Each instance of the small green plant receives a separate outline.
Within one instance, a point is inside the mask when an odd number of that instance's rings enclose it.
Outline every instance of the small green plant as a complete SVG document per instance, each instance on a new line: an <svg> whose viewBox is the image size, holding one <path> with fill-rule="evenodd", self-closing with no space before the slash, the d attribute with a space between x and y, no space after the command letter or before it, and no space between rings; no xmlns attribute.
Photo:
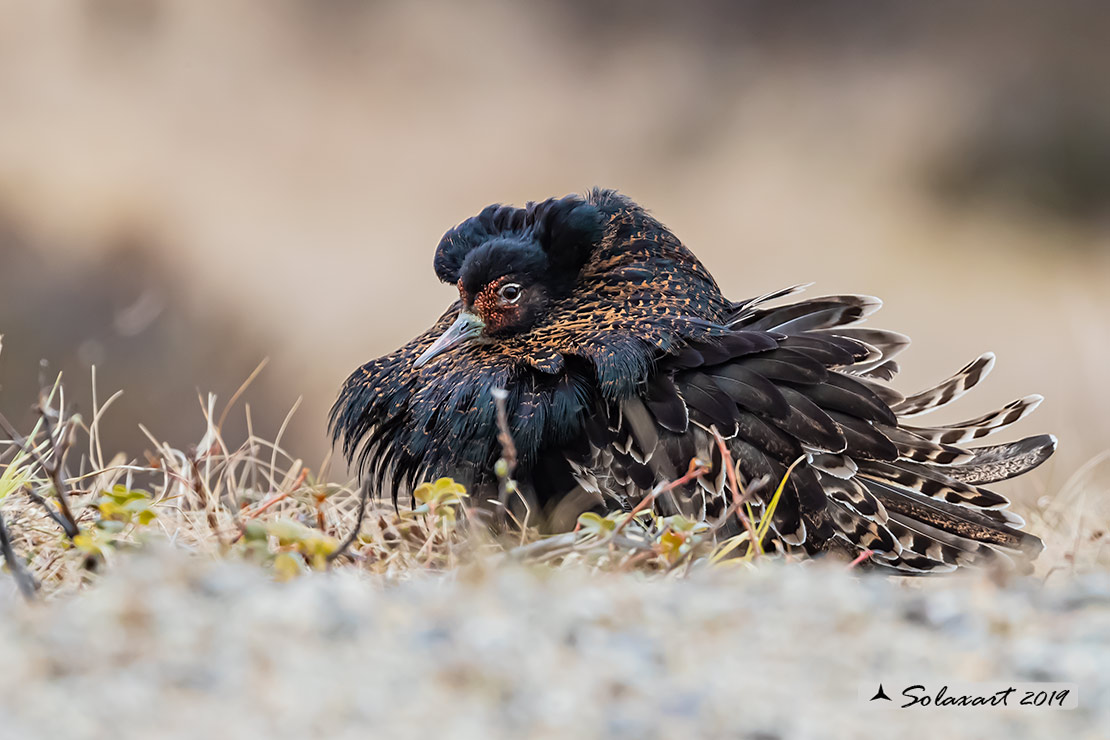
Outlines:
<svg viewBox="0 0 1110 740"><path fill-rule="evenodd" d="M452 526L456 523L459 509L463 506L468 495L464 486L447 477L442 477L431 483L425 483L417 487L413 493L414 500L419 504L410 511L414 515L430 515L439 526Z"/></svg>
<svg viewBox="0 0 1110 740"><path fill-rule="evenodd" d="M659 520L664 525L658 537L656 547L659 554L670 564L675 564L681 559L694 552L695 548L706 540L703 535L710 531L710 526L707 522L694 520L679 514Z"/></svg>
<svg viewBox="0 0 1110 740"><path fill-rule="evenodd" d="M263 523L265 534L276 540L279 550L274 562L275 571L281 576L289 574L289 560L297 555L312 567L319 570L326 568L328 555L332 554L339 546L338 540L316 529L287 518L279 518Z"/></svg>
<svg viewBox="0 0 1110 740"><path fill-rule="evenodd" d="M103 492L97 502L97 509L100 515L97 526L108 531L119 531L128 525L148 526L157 516L153 507L151 493L141 489L130 489L123 484L116 484L109 490Z"/></svg>

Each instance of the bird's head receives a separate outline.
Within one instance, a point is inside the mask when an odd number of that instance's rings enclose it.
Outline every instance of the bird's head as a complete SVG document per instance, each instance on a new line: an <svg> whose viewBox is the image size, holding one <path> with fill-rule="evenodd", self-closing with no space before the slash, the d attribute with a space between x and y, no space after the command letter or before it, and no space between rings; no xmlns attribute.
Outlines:
<svg viewBox="0 0 1110 740"><path fill-rule="evenodd" d="M477 342L495 342L503 338L526 332L542 320L551 304L571 291L579 272L602 235L605 217L597 207L575 195L530 204L524 209L496 205L490 206L445 234L436 251L434 266L439 279L458 286L462 309L456 321L417 358L413 367L421 367L438 355L460 345Z"/></svg>

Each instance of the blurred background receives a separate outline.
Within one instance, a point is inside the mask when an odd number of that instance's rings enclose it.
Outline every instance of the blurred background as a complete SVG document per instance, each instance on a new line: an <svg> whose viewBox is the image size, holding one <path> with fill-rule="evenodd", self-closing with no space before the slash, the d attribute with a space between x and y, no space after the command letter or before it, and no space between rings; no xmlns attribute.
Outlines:
<svg viewBox="0 0 1110 740"><path fill-rule="evenodd" d="M106 446L137 456L148 443L137 424L180 447L199 440L204 430L197 390L227 399L265 356L272 360L248 393L257 433L272 437L299 397L283 444L311 465L326 455L326 411L348 372L422 331L456 295L432 274L432 252L442 232L492 202L521 203L600 185L619 188L651 209L689 245L736 300L797 282L817 281L811 291L869 293L887 301L875 323L913 336L897 386L908 392L930 385L989 348L999 355L995 375L945 419L972 416L1036 391L1048 400L1017 432L1056 431L1061 453L1024 486L1031 497L1058 488L1078 466L1110 446L1110 85L1110 3L794 3L618 0L601 3L279 1L101 0L0 0L0 409L26 425L40 375L64 371L70 400L87 413L93 364L100 398L125 390L105 421Z"/></svg>

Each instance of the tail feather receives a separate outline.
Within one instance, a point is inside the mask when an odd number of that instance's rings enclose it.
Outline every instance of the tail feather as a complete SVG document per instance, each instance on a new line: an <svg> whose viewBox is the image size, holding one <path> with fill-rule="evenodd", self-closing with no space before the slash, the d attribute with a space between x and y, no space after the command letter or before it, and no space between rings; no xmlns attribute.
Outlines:
<svg viewBox="0 0 1110 740"><path fill-rule="evenodd" d="M678 403L667 403L661 426L673 432L687 420L702 428L717 425L745 480L781 481L790 463L804 453L807 464L794 468L769 524L779 542L816 552L821 550L872 551L871 566L913 575L943 572L959 567L1011 563L1011 554L1024 565L1044 547L1038 537L1020 530L1025 521L1008 509L1009 499L983 485L1015 476L1041 464L1055 449L1055 439L1045 435L998 446L968 446L1025 418L1042 400L1039 395L1019 399L996 411L957 423L913 426L908 420L956 401L986 377L995 364L994 354L984 354L939 384L915 394L903 395L887 383L899 371L895 358L910 342L904 335L857 325L882 304L866 296L828 296L771 307L765 302L797 292L791 288L733 305L725 335L708 344L691 342L667 358ZM754 495L752 505L765 512L774 484ZM655 415L663 394L648 389L644 404ZM718 473L704 486L711 495L723 489L723 478ZM743 338L749 334L770 339L774 346L761 346Z"/></svg>
<svg viewBox="0 0 1110 740"><path fill-rule="evenodd" d="M955 504L985 509L997 509L1009 506L1009 500L999 494L952 479L930 466L903 461L893 464L874 462L866 462L861 465L860 475L867 478L891 483L933 499L939 499Z"/></svg>
<svg viewBox="0 0 1110 740"><path fill-rule="evenodd" d="M764 303L781 298L787 297L802 292L814 283L809 282L766 293L760 296L742 301L734 302L731 307L731 311L728 318L728 324L731 325L740 322L754 314L754 308Z"/></svg>
<svg viewBox="0 0 1110 740"><path fill-rule="evenodd" d="M893 570L897 575L906 576L933 575L954 572L958 566L931 558L925 555L904 548L898 556L891 558L871 559L872 566L879 570Z"/></svg>
<svg viewBox="0 0 1110 740"><path fill-rule="evenodd" d="M1040 540L1034 536L1014 528L1013 515L1003 510L982 510L927 498L913 492L907 491L888 481L864 479L864 483L879 499L892 515L896 513L951 534L988 544L1025 552L1030 555L1038 554L1043 547Z"/></svg>
<svg viewBox="0 0 1110 740"><path fill-rule="evenodd" d="M940 408L959 398L986 377L995 365L995 354L988 352L967 365L951 377L931 388L908 397L891 409L900 417L908 418Z"/></svg>
<svg viewBox="0 0 1110 740"><path fill-rule="evenodd" d="M831 500L828 511L837 530L837 534L857 548L894 557L902 553L902 545L887 526L872 519L861 515L851 508L835 500Z"/></svg>
<svg viewBox="0 0 1110 740"><path fill-rule="evenodd" d="M1024 418L1037 408L1043 400L1043 396L1031 395L1010 403L998 410L973 419L954 424L935 427L923 427L905 426L901 427L916 435L939 444L958 445L988 436L1009 426Z"/></svg>
<svg viewBox="0 0 1110 740"><path fill-rule="evenodd" d="M821 474L825 474L825 479L834 478L845 480L851 480L858 472L858 465L852 457L841 454L820 453L810 455L810 465Z"/></svg>
<svg viewBox="0 0 1110 740"><path fill-rule="evenodd" d="M973 458L967 463L945 467L945 474L956 480L973 485L998 482L1018 476L1039 466L1052 455L1056 448L1057 441L1054 435L1044 434L1025 438L1015 442L983 447L972 448Z"/></svg>
<svg viewBox="0 0 1110 740"><path fill-rule="evenodd" d="M853 324L878 310L883 303L873 296L842 295L838 296L827 296L771 308L753 310L745 320L744 327L751 330L797 333Z"/></svg>
<svg viewBox="0 0 1110 740"><path fill-rule="evenodd" d="M941 537L931 536L925 532L922 523L900 514L893 514L888 526L889 530L896 536L901 546L902 556L912 553L945 565L960 566L961 549L945 541L944 533L934 529L933 534L940 534Z"/></svg>
<svg viewBox="0 0 1110 740"><path fill-rule="evenodd" d="M972 459L974 455L970 451L946 444L939 444L919 436L899 426L880 425L876 428L896 446L901 457L913 461L945 465L965 463Z"/></svg>
<svg viewBox="0 0 1110 740"><path fill-rule="evenodd" d="M899 514L892 514L891 518L895 525L893 529L897 530L899 526L913 533L915 540L927 546L923 549L919 549L916 544L909 546L904 545L905 549L939 559L947 563L954 563L958 565L983 565L1000 555L1002 551L988 546L976 540L956 535L915 519Z"/></svg>
<svg viewBox="0 0 1110 740"><path fill-rule="evenodd" d="M897 361L893 360L888 360L867 371L856 373L859 377L887 382L891 381L900 371L900 367ZM900 397L900 400L905 397Z"/></svg>
<svg viewBox="0 0 1110 740"><path fill-rule="evenodd" d="M838 328L824 331L833 332L838 336L845 337L852 339L876 350L877 355L868 359L859 360L851 366L852 374L861 374L872 370L890 361L904 350L910 343L910 339L905 335L894 331L864 327L854 327Z"/></svg>
<svg viewBox="0 0 1110 740"><path fill-rule="evenodd" d="M854 381L863 385L880 398L889 406L894 414L893 408L905 400L904 395L885 383L882 379L870 374L866 373L852 376Z"/></svg>
<svg viewBox="0 0 1110 740"><path fill-rule="evenodd" d="M913 544L906 546L904 537L899 539L903 544L903 551L915 552L940 561L958 566L982 567L1001 564L1013 568L1014 560L1002 549L988 546L978 541L958 536L902 515L894 514L892 518L894 522L891 526L892 531L905 533Z"/></svg>

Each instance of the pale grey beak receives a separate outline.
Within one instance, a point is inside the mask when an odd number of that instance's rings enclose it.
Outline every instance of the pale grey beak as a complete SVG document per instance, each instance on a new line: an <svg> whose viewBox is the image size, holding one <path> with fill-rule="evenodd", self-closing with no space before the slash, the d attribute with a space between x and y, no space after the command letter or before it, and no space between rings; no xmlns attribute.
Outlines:
<svg viewBox="0 0 1110 740"><path fill-rule="evenodd" d="M432 358L453 347L470 341L478 337L486 326L481 318L474 314L463 311L452 325L429 346L415 361L413 365L414 369L418 369L428 363Z"/></svg>

